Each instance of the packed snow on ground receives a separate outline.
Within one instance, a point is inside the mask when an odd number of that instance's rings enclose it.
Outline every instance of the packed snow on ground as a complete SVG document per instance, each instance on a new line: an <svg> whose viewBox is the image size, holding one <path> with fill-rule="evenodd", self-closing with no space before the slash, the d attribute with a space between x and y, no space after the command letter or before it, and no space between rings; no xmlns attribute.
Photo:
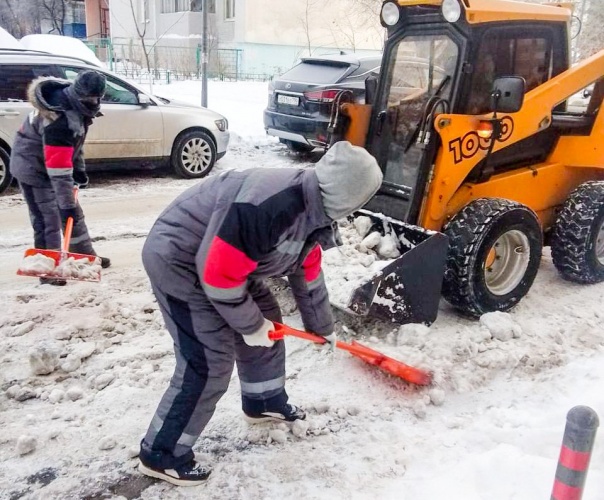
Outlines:
<svg viewBox="0 0 604 500"><path fill-rule="evenodd" d="M176 196L195 181L130 173L115 177L91 176L91 186L80 194L97 252L112 258L113 267L102 271L101 283L73 282L62 288L39 285L36 279L15 276L24 251L33 243L24 203L14 189L0 197L0 456L0 499L62 499L139 498L148 499L316 499L495 500L548 498L551 491L567 412L575 405L587 405L604 416L603 285L581 286L561 281L546 249L538 277L528 296L511 313L490 313L475 321L461 318L442 301L437 321L430 327L416 324L397 326L364 320L337 324L341 339L355 339L404 362L433 371L434 385L424 388L413 387L339 350L335 355L302 340L287 338L287 389L292 402L308 409L308 420L290 427L284 424L249 425L241 419L239 385L236 373L214 416L194 449L215 468L205 486L181 489L143 477L136 470L137 446L169 381L174 365L172 348L139 258L146 233L159 213ZM231 149L211 174L232 168L271 167L311 167L318 154L298 158L263 133L261 119L266 84L211 82L209 106L228 116L234 138ZM604 500L604 439L598 434L583 499ZM274 285L288 324L302 326L293 301L283 284ZM162 95L178 98L199 96L199 83L185 82L160 87ZM343 274L358 263L339 262Z"/></svg>

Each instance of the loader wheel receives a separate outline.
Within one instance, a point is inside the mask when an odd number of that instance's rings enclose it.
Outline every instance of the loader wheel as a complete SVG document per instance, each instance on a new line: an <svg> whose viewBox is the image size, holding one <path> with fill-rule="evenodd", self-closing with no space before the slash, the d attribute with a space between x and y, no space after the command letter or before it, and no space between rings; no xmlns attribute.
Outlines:
<svg viewBox="0 0 604 500"><path fill-rule="evenodd" d="M201 178L206 176L212 169L216 161L216 147L213 140L207 133L200 130L192 130L178 137L174 144L171 156L171 163L174 170L177 175L184 178Z"/></svg>
<svg viewBox="0 0 604 500"><path fill-rule="evenodd" d="M446 226L443 231L449 238L450 245L443 285L443 297L462 313L477 318L487 312L509 310L525 296L534 281L540 263L543 241L540 223L534 212L524 205L504 199L484 198L473 201L461 210Z"/></svg>
<svg viewBox="0 0 604 500"><path fill-rule="evenodd" d="M553 263L564 279L580 283L595 283L604 281L604 181L593 181L584 183L571 193L560 212L552 229L551 248Z"/></svg>

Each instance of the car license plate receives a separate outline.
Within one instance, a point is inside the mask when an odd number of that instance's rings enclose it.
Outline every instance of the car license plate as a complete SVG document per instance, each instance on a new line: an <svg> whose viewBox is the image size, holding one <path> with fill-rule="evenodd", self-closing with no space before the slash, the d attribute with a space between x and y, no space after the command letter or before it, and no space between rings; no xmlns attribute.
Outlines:
<svg viewBox="0 0 604 500"><path fill-rule="evenodd" d="M299 104L299 97L292 96L280 94L278 94L277 98L277 102L281 104L285 104L294 106L298 106Z"/></svg>

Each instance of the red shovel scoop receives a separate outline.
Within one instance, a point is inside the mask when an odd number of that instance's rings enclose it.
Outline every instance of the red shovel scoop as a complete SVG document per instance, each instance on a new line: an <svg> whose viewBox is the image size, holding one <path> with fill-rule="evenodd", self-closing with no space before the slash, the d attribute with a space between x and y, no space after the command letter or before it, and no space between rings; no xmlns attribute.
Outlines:
<svg viewBox="0 0 604 500"><path fill-rule="evenodd" d="M17 271L18 275L25 276L55 278L72 280L100 282L100 258L95 256L68 252L74 223L73 218L69 217L66 222L62 250L52 250L32 248L26 250L21 265ZM77 204L78 190L77 186L74 190L74 197Z"/></svg>
<svg viewBox="0 0 604 500"><path fill-rule="evenodd" d="M336 341L336 347L346 351L368 363L377 367L390 374L398 377L408 382L418 385L429 385L433 379L429 372L407 365L354 341L351 344L340 341ZM306 340L322 344L327 341L322 337L295 329L281 323L273 322L275 326L275 331L269 333L270 340L282 340L285 335L294 336Z"/></svg>

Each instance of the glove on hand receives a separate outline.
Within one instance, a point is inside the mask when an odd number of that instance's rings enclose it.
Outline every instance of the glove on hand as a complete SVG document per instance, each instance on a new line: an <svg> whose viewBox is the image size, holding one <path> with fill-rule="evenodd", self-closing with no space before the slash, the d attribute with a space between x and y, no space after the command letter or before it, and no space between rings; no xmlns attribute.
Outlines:
<svg viewBox="0 0 604 500"><path fill-rule="evenodd" d="M85 171L83 170L74 169L73 172L73 177L75 184L77 184L80 188L84 188L88 185L89 181L89 179Z"/></svg>
<svg viewBox="0 0 604 500"><path fill-rule="evenodd" d="M268 333L275 330L274 324L270 321L264 318L264 323L258 330L251 334L242 335L244 340L247 345L252 346L272 347L275 342L268 337Z"/></svg>
<svg viewBox="0 0 604 500"><path fill-rule="evenodd" d="M323 345L329 346L331 352L335 352L336 348L337 336L335 332L331 333L331 334L323 336L323 337L326 341L327 342Z"/></svg>
<svg viewBox="0 0 604 500"><path fill-rule="evenodd" d="M62 220L65 221L70 217L74 218L74 222L78 219L79 215L79 211L77 205L76 207L70 208L60 208L60 212Z"/></svg>

